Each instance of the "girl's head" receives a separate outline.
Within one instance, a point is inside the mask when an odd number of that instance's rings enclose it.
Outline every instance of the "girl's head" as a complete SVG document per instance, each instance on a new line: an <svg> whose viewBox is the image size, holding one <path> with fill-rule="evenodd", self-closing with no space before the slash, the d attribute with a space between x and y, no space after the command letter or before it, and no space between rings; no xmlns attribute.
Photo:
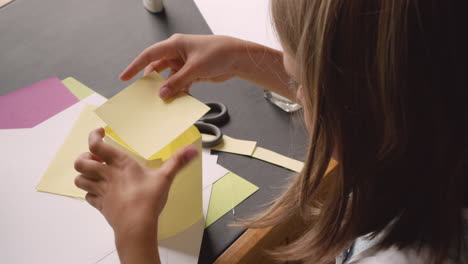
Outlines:
<svg viewBox="0 0 468 264"><path fill-rule="evenodd" d="M272 18L285 54L285 65L291 76L301 87L299 91L310 133L310 145L304 169L282 196L255 224L259 226L270 225L295 217L300 217L307 227L296 241L283 248L278 255L291 260L309 260L315 263L331 260L357 237L370 233L375 235L387 227L385 238L380 245L383 249L390 246L424 248L430 249L435 259L446 256L448 247L454 244L461 233L460 214L467 190L464 176L468 168L468 112L462 63L467 61L463 32L466 32L462 18L465 8L457 7L453 1L412 0L272 0ZM337 170L324 179L324 173L334 151L339 162Z"/></svg>

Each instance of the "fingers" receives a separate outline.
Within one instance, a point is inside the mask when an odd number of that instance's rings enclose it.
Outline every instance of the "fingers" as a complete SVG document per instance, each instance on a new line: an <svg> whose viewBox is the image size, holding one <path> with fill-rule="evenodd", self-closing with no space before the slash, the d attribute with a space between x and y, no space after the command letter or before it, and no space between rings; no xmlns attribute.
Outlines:
<svg viewBox="0 0 468 264"><path fill-rule="evenodd" d="M167 68L171 68L171 72L173 71L175 72L179 70L183 66L183 62L180 60L175 59L171 60L163 60L165 59L161 60L155 61L151 63L145 68L144 73L145 76L150 73L154 71L158 72L158 73L163 71L167 69Z"/></svg>
<svg viewBox="0 0 468 264"><path fill-rule="evenodd" d="M154 65L155 63L159 63L159 61L151 63L149 65L145 67L144 71L143 76L145 76L154 71L155 71L154 69Z"/></svg>
<svg viewBox="0 0 468 264"><path fill-rule="evenodd" d="M184 88L180 91L189 95L191 95L190 91L189 90L190 87L186 87Z"/></svg>
<svg viewBox="0 0 468 264"><path fill-rule="evenodd" d="M160 88L160 98L167 99L173 96L178 92L187 87L191 85L191 83L195 80L196 76L194 68L190 63L186 63L180 70L174 73L169 77L164 86Z"/></svg>
<svg viewBox="0 0 468 264"><path fill-rule="evenodd" d="M87 193L85 197L86 201L92 206L94 207L100 211L102 210L102 205L101 201L98 196L90 193Z"/></svg>
<svg viewBox="0 0 468 264"><path fill-rule="evenodd" d="M74 182L77 187L85 191L94 195L96 195L101 194L99 186L99 182L95 181L93 181L85 177L85 176L81 174L76 177Z"/></svg>
<svg viewBox="0 0 468 264"><path fill-rule="evenodd" d="M127 81L134 77L134 76L152 62L158 60L165 58L172 58L176 56L177 50L169 40L166 40L155 44L145 49L142 53L138 55L130 65L121 73L120 78L123 81Z"/></svg>
<svg viewBox="0 0 468 264"><path fill-rule="evenodd" d="M193 83L189 83L189 84L181 88L179 91L187 94L190 95L190 94L189 90L192 84ZM169 78L175 74L176 72L177 74L177 71L171 70L170 75L169 73Z"/></svg>
<svg viewBox="0 0 468 264"><path fill-rule="evenodd" d="M98 128L90 133L88 139L89 149L91 153L101 160L107 163L107 164L111 164L117 160L119 160L125 155L117 149L108 144L104 143L102 139L104 137L105 133L103 128Z"/></svg>
<svg viewBox="0 0 468 264"><path fill-rule="evenodd" d="M102 164L102 161L98 161L96 160L101 160L91 153L87 152L80 155L76 160L74 164L74 167L77 172L84 174L85 177L90 179L91 180L100 180L102 176L101 175L105 168L105 166L106 165Z"/></svg>
<svg viewBox="0 0 468 264"><path fill-rule="evenodd" d="M198 151L192 146L188 146L181 150L176 153L161 166L158 171L160 174L168 180L169 184L172 183L173 180L178 171L179 171L186 166L198 155Z"/></svg>

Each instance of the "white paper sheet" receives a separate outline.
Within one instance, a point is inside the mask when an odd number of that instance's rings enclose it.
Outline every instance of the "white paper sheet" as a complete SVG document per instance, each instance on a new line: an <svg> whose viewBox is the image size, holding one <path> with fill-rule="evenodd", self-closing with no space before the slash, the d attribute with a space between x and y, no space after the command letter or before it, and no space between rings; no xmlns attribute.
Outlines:
<svg viewBox="0 0 468 264"><path fill-rule="evenodd" d="M209 205L212 186L212 182L203 188L203 211L204 219L198 222L191 227L177 235L166 240L160 241L159 248L159 252L161 263L174 264L194 264L198 263L199 253L203 235L204 225ZM203 165L204 168L209 168L214 167L212 163L216 164L218 157L217 155L211 155L210 150L203 149L202 153ZM203 169L203 176L204 184L209 179L219 178L225 175L219 176L219 170ZM118 252L114 252L99 262L99 264L115 264L119 263Z"/></svg>
<svg viewBox="0 0 468 264"><path fill-rule="evenodd" d="M114 246L112 230L101 215L84 201L37 192L35 186L66 136L85 104L100 104L106 100L97 94L91 96L67 109L50 119L31 129L13 130L0 130L0 158L2 162L0 169L1 184L0 185L0 208L2 217L0 221L0 258L2 263L94 263L113 250Z"/></svg>
<svg viewBox="0 0 468 264"><path fill-rule="evenodd" d="M120 263L115 248L112 230L102 215L84 201L35 191L35 186L50 162L68 134L75 121L86 104L100 105L106 100L96 93L31 129L0 130L0 157L3 163L0 167L0 176L2 180L0 187L0 209L2 217L0 228L0 259L7 263ZM160 242L160 256L163 263L179 263L184 264L197 263L203 234L204 219L178 235ZM204 181L203 200L203 211L206 218L210 198L212 183L226 174L227 170L217 164L217 155L211 155L209 150L203 150L203 177Z"/></svg>
<svg viewBox="0 0 468 264"><path fill-rule="evenodd" d="M270 17L270 0L235 0L194 0L197 6L214 34L230 36L259 43L277 49L281 49L281 45L277 39L273 29Z"/></svg>
<svg viewBox="0 0 468 264"><path fill-rule="evenodd" d="M191 227L170 238L160 241L159 242L159 251L160 259L162 264L194 264L198 263L199 254L200 250L204 227L204 220L202 219ZM117 251L113 251L112 253L100 261L99 264L116 264L120 263Z"/></svg>
<svg viewBox="0 0 468 264"><path fill-rule="evenodd" d="M210 185L212 184L225 175L229 172L228 170L221 166L217 164L217 162L218 156L216 155L207 154L207 152L203 150L202 155L202 160L203 164L202 168L203 178L203 188L205 188Z"/></svg>
<svg viewBox="0 0 468 264"><path fill-rule="evenodd" d="M203 199L203 215L205 219L206 219L208 211L211 195L212 188L212 184L209 185L205 187L204 188L202 193Z"/></svg>

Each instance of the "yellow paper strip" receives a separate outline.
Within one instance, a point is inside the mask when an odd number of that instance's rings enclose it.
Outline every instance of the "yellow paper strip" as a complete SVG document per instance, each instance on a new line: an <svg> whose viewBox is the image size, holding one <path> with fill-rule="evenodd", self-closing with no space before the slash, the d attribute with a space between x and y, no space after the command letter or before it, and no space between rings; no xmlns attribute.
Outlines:
<svg viewBox="0 0 468 264"><path fill-rule="evenodd" d="M69 77L61 81L79 100L82 100L92 94L95 93L94 91L83 84L72 77Z"/></svg>
<svg viewBox="0 0 468 264"><path fill-rule="evenodd" d="M293 171L300 172L304 164L302 164L304 163L299 161L282 155L267 149L263 148L257 146L254 152L253 153L252 157L283 167L289 169Z"/></svg>
<svg viewBox="0 0 468 264"><path fill-rule="evenodd" d="M224 176L213 184L212 189L208 211L205 223L205 228L209 226L250 196L258 190L259 188L253 184L246 180L231 172L230 172Z"/></svg>
<svg viewBox="0 0 468 264"><path fill-rule="evenodd" d="M283 167L289 169L293 171L300 172L303 166L303 162L287 157L267 149L256 146L256 142L254 141L242 140L233 138L223 134L223 140L220 144L216 146L211 148L211 149L219 151L249 156ZM214 135L202 134L202 140L209 140L214 138Z"/></svg>
<svg viewBox="0 0 468 264"><path fill-rule="evenodd" d="M157 94L164 80L158 73L151 73L131 85L110 99L104 104L96 110L97 115L121 138L133 149L146 159L148 159L181 134L197 121L202 116L209 111L209 107L189 95L182 93L177 94L174 98L164 102Z"/></svg>
<svg viewBox="0 0 468 264"><path fill-rule="evenodd" d="M226 135L223 135L223 139L221 143L216 146L211 148L211 149L219 151L227 152L237 154L243 155L250 156L252 155L254 151L256 146L256 141L241 140L230 137ZM203 138L210 138L214 136L203 134Z"/></svg>
<svg viewBox="0 0 468 264"><path fill-rule="evenodd" d="M88 151L88 136L91 131L97 128L105 125L103 121L98 118L94 112L96 106L87 105L82 112L75 123L64 143L60 148L45 173L36 187L37 191L45 192L78 198L84 199L85 192L75 186L74 179L78 174L74 169L74 160L82 153Z"/></svg>

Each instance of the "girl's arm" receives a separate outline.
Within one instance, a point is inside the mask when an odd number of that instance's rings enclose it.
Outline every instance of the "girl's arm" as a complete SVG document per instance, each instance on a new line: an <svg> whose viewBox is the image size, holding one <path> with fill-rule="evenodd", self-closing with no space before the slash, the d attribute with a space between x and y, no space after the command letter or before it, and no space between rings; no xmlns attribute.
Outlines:
<svg viewBox="0 0 468 264"><path fill-rule="evenodd" d="M158 169L150 169L142 166L136 161L125 153L103 142L104 129L100 128L90 133L89 140L89 148L90 152L82 154L75 162L75 169L80 173L75 180L75 185L87 192L86 197L87 202L100 211L114 230L116 246L121 262L125 264L142 263L160 263L157 245L157 234L158 218L166 203L170 187L176 174L199 154L193 146L186 147L175 154Z"/></svg>
<svg viewBox="0 0 468 264"><path fill-rule="evenodd" d="M157 241L157 225L153 225L155 226L141 227L140 226L139 230L134 230L134 232L118 233L115 234L115 240L116 246L120 260L121 264L129 264L133 263L146 264L159 264L160 262Z"/></svg>
<svg viewBox="0 0 468 264"><path fill-rule="evenodd" d="M254 43L230 37L208 35L204 36L194 35L184 35L176 34L166 40L157 43L145 49L124 71L121 75L121 80L128 81L144 68L146 73L154 71L160 72L168 68L172 70L168 79L160 90L160 97L169 98L179 91L188 91L192 83L205 81L212 82L221 82L236 77L246 80L287 97L294 99L288 90L288 84L289 78L283 66L282 52Z"/></svg>
<svg viewBox="0 0 468 264"><path fill-rule="evenodd" d="M296 100L294 93L288 89L288 85L290 77L285 70L283 59L283 52L256 43L239 40L242 42L239 53L240 53L239 58L243 58L237 61L236 76L242 79L249 81L276 93L293 100Z"/></svg>

